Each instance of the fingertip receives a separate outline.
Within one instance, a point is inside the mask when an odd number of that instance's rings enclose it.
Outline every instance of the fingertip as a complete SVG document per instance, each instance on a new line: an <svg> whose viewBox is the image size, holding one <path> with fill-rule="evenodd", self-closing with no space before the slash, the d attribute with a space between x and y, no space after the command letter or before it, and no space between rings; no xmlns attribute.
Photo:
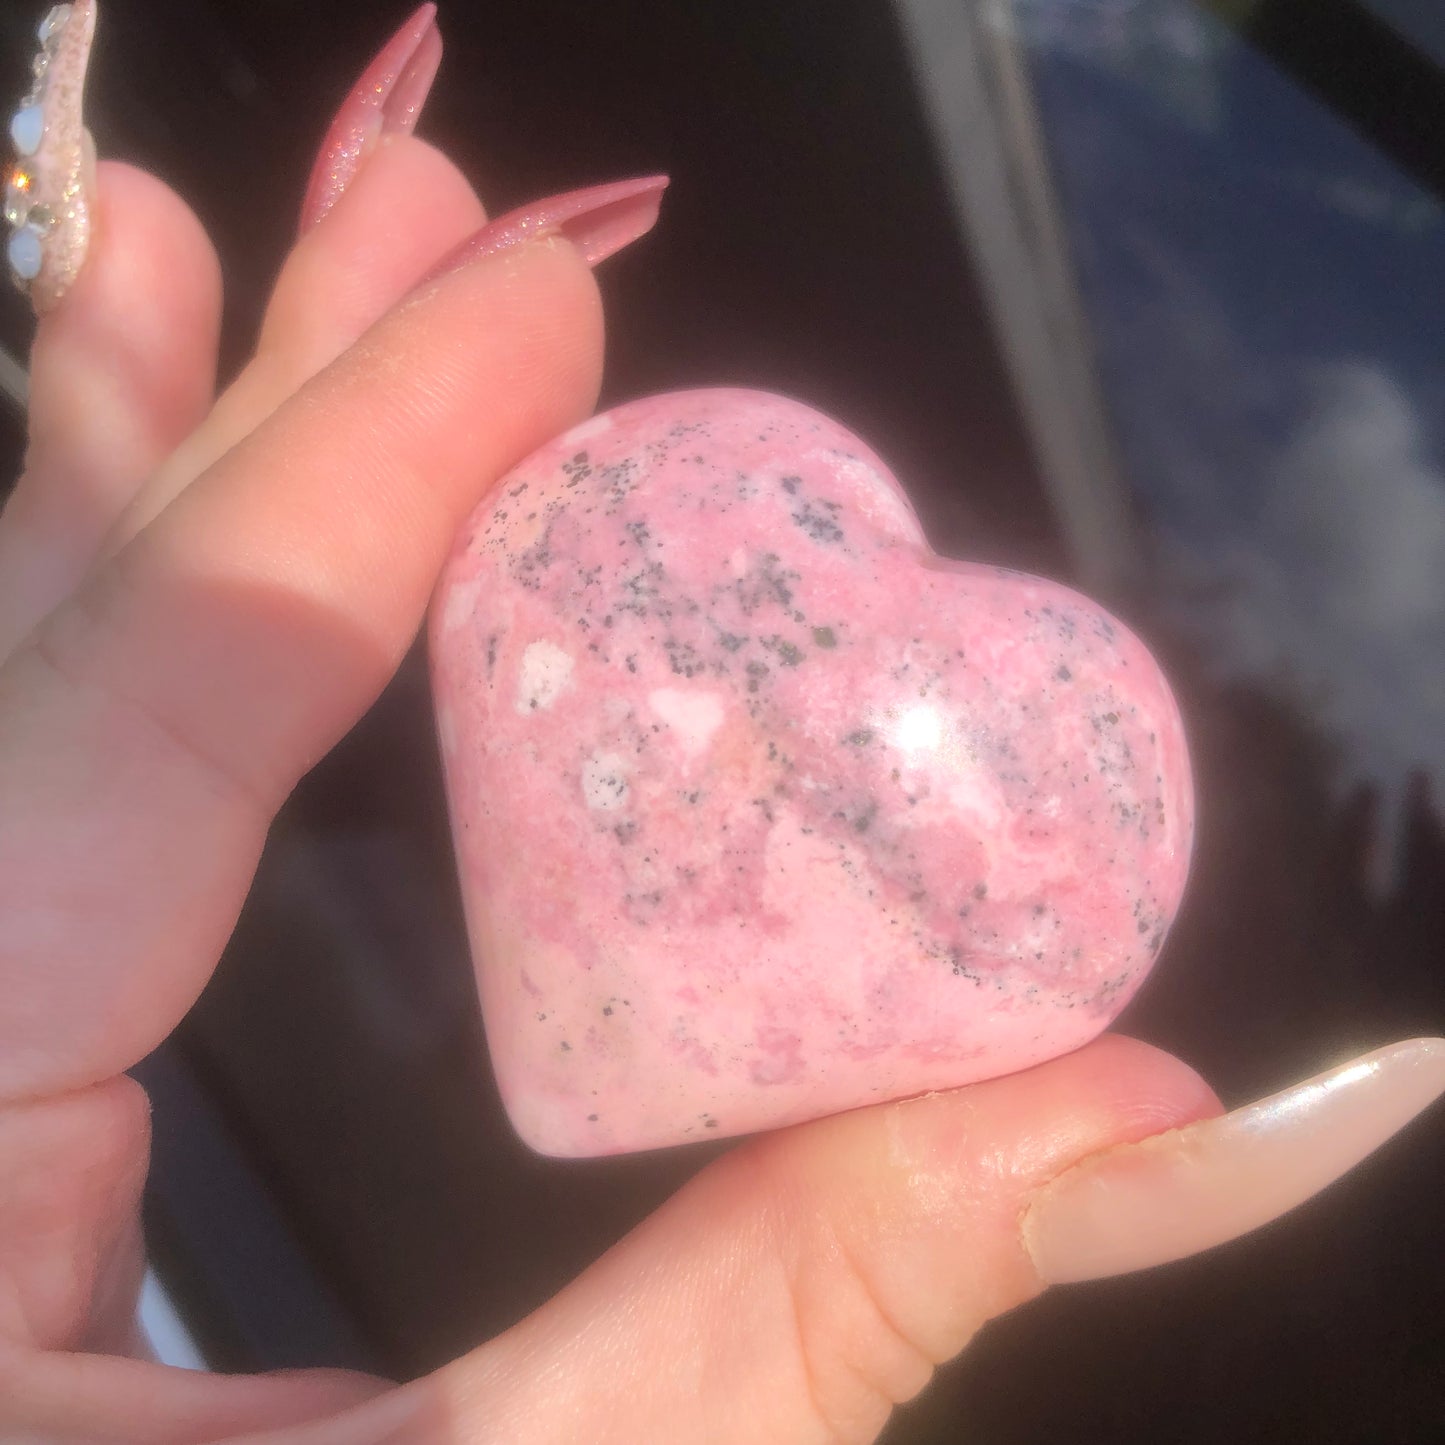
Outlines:
<svg viewBox="0 0 1445 1445"><path fill-rule="evenodd" d="M270 356L297 383L339 354L425 274L438 256L486 222L484 209L468 179L441 150L402 131L384 136L368 160L328 210L323 222L305 231L285 263L263 321L257 354Z"/></svg>
<svg viewBox="0 0 1445 1445"><path fill-rule="evenodd" d="M39 319L30 360L28 444L25 469L0 523L0 656L73 589L101 548L103 539L144 478L201 421L213 397L221 307L220 268L214 249L194 214L166 185L134 167L109 161L98 166L93 201L94 228L85 262L63 299Z"/></svg>
<svg viewBox="0 0 1445 1445"><path fill-rule="evenodd" d="M69 435L87 416L78 414L77 379L80 373L107 384L110 402L99 422L112 446L134 425L147 445L135 464L149 464L191 429L209 404L213 387L222 290L220 263L208 236L190 208L163 182L132 165L107 161L97 166L94 233L88 259L68 294L38 325L32 356L31 440L43 440L47 427L60 426ZM88 409L97 399L91 394L83 399Z"/></svg>
<svg viewBox="0 0 1445 1445"><path fill-rule="evenodd" d="M1053 1179L1029 1201L1021 1232L1039 1278L1050 1283L1078 1282L1154 1267L1233 1241L1301 1204L1339 1178L1445 1094L1445 1047L1439 1039L1416 1039L1377 1050L1226 1115L1215 1113L1092 1153Z"/></svg>

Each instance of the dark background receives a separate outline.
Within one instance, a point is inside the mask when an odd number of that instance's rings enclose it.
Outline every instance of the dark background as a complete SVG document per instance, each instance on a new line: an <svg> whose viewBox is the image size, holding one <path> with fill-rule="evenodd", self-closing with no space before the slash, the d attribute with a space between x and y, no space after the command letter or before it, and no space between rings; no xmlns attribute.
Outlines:
<svg viewBox="0 0 1445 1445"><path fill-rule="evenodd" d="M415 655L371 715L301 786L276 828L253 899L212 987L177 1039L142 1071L157 1101L157 1161L149 1217L157 1261L214 1361L231 1369L338 1362L406 1376L439 1365L540 1303L700 1166L703 1150L573 1164L533 1158L510 1135L488 1074L449 852L423 669ZM473 174L493 210L582 183L665 169L675 177L657 233L605 271L610 333L607 400L695 384L741 383L789 392L845 419L897 467L939 550L1068 576L1067 559L1038 479L926 135L890 7L881 3L459 3L442 13L448 55L422 130ZM1434 1441L1445 1437L1445 1270L1438 1241L1445 1117L1435 1116L1295 1216L1206 1258L1127 1279L1063 1290L995 1325L889 1431L893 1443L1196 1440ZM1253 691L1213 684L1143 596L1107 598L1162 653L1179 688L1196 754L1202 801L1198 860L1186 907L1156 974L1123 1022L1201 1069L1231 1103L1271 1090L1362 1047L1440 1029L1445 1007L1445 842L1423 778L1416 792L1398 888L1384 898L1364 885L1373 801L1363 790L1341 807L1325 783L1328 751L1311 718ZM102 151L152 168L191 200L218 241L231 289L226 355L239 360L289 238L311 155L336 103L402 14L390 5L270 0L107 0L92 82L92 124ZM7 0L0 36L15 93L35 14ZM6 344L21 348L27 323L18 297L0 309ZM19 461L19 430L9 427L5 459Z"/></svg>

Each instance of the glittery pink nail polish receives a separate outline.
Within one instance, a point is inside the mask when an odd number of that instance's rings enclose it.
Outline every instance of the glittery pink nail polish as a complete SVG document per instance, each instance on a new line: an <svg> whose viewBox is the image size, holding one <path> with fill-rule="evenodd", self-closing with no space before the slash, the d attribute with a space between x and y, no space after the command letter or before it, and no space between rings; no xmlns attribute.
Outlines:
<svg viewBox="0 0 1445 1445"><path fill-rule="evenodd" d="M435 77L442 56L442 41L436 22L436 5L424 3L385 45L354 86L332 122L313 167L301 213L301 231L305 231L321 220L340 198L382 135L410 132L415 128Z"/></svg>
<svg viewBox="0 0 1445 1445"><path fill-rule="evenodd" d="M529 204L492 221L449 253L425 279L430 282L482 257L525 242L549 236L561 236L575 245L593 267L653 229L669 177L657 175L578 189Z"/></svg>

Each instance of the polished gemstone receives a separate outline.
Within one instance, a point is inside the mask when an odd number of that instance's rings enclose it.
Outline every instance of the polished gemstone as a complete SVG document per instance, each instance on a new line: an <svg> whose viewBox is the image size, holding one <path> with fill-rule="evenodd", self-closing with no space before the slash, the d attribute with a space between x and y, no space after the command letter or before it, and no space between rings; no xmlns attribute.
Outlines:
<svg viewBox="0 0 1445 1445"><path fill-rule="evenodd" d="M1143 644L1093 603L1059 584L998 568L941 559L930 550L902 489L875 454L838 424L792 401L750 392L713 391L649 398L591 420L516 467L468 522L438 591L430 628L438 727L491 1055L513 1124L535 1149L564 1156L618 1152L750 1131L1014 1071L1081 1046L1115 1018L1154 963L1181 897L1192 835L1192 795L1182 726L1167 684Z"/></svg>
<svg viewBox="0 0 1445 1445"><path fill-rule="evenodd" d="M26 105L12 116L9 129L11 139L17 153L22 157L32 156L39 148L44 137L44 114L39 105Z"/></svg>
<svg viewBox="0 0 1445 1445"><path fill-rule="evenodd" d="M23 226L11 235L8 242L7 253L10 266L15 276L24 281L30 281L39 275L43 262L42 236L30 226Z"/></svg>

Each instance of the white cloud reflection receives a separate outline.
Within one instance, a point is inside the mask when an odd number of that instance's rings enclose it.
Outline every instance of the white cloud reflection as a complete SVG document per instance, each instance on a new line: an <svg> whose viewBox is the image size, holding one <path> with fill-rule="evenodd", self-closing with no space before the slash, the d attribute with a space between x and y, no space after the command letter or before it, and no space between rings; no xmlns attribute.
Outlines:
<svg viewBox="0 0 1445 1445"><path fill-rule="evenodd" d="M1414 772L1445 781L1445 470L1431 460L1426 431L1408 396L1387 371L1365 361L1312 364L1301 372L1307 403L1297 427L1257 476L1260 490L1227 530L1171 528L1177 598L1224 674L1291 697L1337 746L1339 788L1371 785L1382 805L1377 885L1386 889L1394 879L1405 799Z"/></svg>

